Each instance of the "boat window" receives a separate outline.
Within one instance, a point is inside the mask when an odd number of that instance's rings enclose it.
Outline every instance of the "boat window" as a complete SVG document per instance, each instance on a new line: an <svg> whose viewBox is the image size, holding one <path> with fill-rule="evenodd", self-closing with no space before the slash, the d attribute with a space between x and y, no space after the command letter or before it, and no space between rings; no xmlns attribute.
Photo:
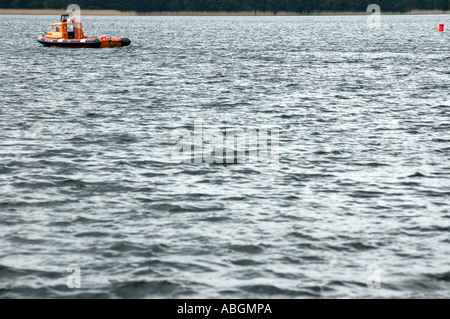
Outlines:
<svg viewBox="0 0 450 319"><path fill-rule="evenodd" d="M60 32L60 28L58 25L55 29L55 32Z"/></svg>
<svg viewBox="0 0 450 319"><path fill-rule="evenodd" d="M54 26L50 26L48 30L48 33L55 32L54 29L55 31L55 27Z"/></svg>

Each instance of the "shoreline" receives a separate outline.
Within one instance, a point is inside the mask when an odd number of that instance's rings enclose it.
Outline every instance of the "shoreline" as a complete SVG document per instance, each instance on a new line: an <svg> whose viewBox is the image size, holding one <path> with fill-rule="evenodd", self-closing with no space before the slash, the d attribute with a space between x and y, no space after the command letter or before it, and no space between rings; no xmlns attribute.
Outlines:
<svg viewBox="0 0 450 319"><path fill-rule="evenodd" d="M331 16L368 15L371 13L365 12L315 12L307 13L285 12L283 11L275 13L268 11L250 11L228 12L224 11L212 12L205 12L183 11L177 12L173 11L161 12L143 12L129 11L107 10L81 10L81 15L92 16ZM57 10L59 9L0 9L0 15L60 15L66 12L65 9ZM413 10L406 12L381 12L381 15L431 15L450 14L450 11L432 10Z"/></svg>

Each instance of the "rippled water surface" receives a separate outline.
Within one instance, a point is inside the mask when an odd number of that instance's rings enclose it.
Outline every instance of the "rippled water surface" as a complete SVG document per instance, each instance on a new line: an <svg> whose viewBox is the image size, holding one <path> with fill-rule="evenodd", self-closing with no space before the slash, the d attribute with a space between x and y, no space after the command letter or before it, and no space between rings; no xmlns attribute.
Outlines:
<svg viewBox="0 0 450 319"><path fill-rule="evenodd" d="M437 25L448 20L447 16L383 16L381 30L369 30L363 17L83 17L86 35L127 36L133 41L130 47L115 49L63 49L42 47L35 39L56 16L0 16L0 255L0 297L25 298L52 297L245 298L450 297L450 101L450 41L448 33L438 34ZM183 127L192 131L195 118L217 128L280 127L279 171L262 172L256 164L176 164L171 159L173 129ZM68 264L77 264L81 269L81 289L69 289L66 284ZM374 264L381 268L381 289L367 288L368 266Z"/></svg>

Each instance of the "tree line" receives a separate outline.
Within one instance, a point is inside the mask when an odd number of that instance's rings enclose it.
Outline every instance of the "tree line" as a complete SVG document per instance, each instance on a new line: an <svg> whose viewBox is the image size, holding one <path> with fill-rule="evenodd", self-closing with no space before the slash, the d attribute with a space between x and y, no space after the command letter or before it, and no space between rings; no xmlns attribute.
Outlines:
<svg viewBox="0 0 450 319"><path fill-rule="evenodd" d="M335 0L130 0L126 1L120 0L31 0L0 0L0 8L25 9L65 9L69 4L74 3L79 5L82 9L111 9L125 11L150 12L161 11L226 11L230 12L245 11L264 11L275 12L284 11L302 13L318 12L322 11L333 12L342 12L346 11L357 12L365 12L368 5L372 3L379 5L384 12L404 12L412 10L449 10L450 4L450 0Z"/></svg>

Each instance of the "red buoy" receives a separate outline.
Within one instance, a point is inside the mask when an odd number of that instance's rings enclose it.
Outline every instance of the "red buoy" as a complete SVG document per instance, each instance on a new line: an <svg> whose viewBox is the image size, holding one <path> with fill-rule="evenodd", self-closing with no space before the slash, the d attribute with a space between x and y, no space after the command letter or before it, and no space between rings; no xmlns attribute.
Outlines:
<svg viewBox="0 0 450 319"><path fill-rule="evenodd" d="M439 32L444 32L444 24L440 24L439 27Z"/></svg>

